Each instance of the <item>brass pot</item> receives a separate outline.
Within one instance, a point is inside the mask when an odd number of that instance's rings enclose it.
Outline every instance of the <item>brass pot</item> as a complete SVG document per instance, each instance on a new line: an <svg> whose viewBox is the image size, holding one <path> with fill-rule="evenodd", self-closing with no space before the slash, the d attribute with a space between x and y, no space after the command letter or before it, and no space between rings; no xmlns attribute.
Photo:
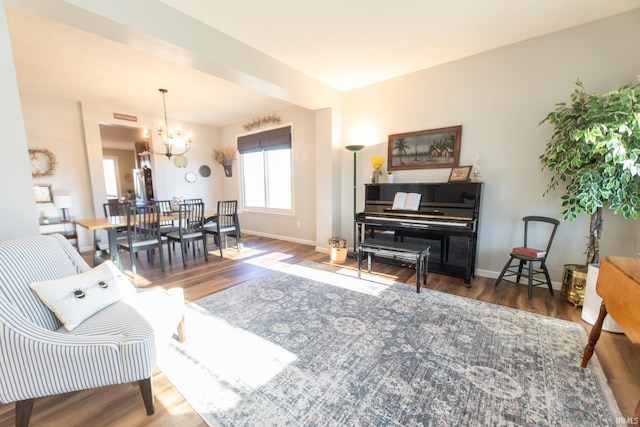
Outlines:
<svg viewBox="0 0 640 427"><path fill-rule="evenodd" d="M583 264L565 264L563 272L563 278L561 294L564 299L572 303L577 307L583 305L585 292L587 273L587 266Z"/></svg>

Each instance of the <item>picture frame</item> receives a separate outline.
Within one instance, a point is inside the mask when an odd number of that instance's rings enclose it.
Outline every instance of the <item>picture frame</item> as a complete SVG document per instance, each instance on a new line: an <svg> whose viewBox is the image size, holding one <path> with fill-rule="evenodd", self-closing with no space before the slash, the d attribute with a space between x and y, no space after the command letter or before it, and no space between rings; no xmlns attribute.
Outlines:
<svg viewBox="0 0 640 427"><path fill-rule="evenodd" d="M53 197L50 184L34 184L34 194L36 203L53 203Z"/></svg>
<svg viewBox="0 0 640 427"><path fill-rule="evenodd" d="M468 181L471 173L472 167L471 165L467 166L463 166L457 167L452 168L448 181L449 182L464 182Z"/></svg>
<svg viewBox="0 0 640 427"><path fill-rule="evenodd" d="M388 136L388 156L387 163L390 170L428 169L433 168L453 168L458 167L460 154L462 125L407 133L393 134Z"/></svg>

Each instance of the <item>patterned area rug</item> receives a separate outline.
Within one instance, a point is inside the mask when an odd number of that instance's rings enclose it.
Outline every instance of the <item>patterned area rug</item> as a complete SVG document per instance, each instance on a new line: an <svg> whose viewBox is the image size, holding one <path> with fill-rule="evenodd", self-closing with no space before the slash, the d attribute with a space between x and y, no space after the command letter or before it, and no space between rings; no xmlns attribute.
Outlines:
<svg viewBox="0 0 640 427"><path fill-rule="evenodd" d="M174 345L163 357L159 367L210 426L515 426L594 426L615 425L616 418L621 416L595 355L585 370L579 366L587 337L581 325L429 290L416 294L414 286L353 278L353 272L307 262L215 294L188 305L187 343Z"/></svg>

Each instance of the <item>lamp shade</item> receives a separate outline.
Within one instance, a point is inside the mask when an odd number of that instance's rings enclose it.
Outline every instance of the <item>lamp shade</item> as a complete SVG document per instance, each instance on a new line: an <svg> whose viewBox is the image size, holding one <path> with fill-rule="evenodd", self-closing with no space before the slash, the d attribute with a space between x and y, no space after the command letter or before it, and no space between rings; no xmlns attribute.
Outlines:
<svg viewBox="0 0 640 427"><path fill-rule="evenodd" d="M70 195L64 194L60 194L56 196L55 195L54 203L57 208L62 209L67 208L67 209L72 207L72 199Z"/></svg>

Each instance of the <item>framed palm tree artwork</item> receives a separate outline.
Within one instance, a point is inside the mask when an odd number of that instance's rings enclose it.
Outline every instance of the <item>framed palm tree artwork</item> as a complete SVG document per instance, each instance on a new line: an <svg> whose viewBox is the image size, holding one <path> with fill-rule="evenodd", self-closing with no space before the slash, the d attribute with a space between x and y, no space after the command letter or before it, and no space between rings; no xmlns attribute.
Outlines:
<svg viewBox="0 0 640 427"><path fill-rule="evenodd" d="M388 167L392 170L427 169L432 168L456 168L459 164L462 125L436 129L389 135L388 140Z"/></svg>

